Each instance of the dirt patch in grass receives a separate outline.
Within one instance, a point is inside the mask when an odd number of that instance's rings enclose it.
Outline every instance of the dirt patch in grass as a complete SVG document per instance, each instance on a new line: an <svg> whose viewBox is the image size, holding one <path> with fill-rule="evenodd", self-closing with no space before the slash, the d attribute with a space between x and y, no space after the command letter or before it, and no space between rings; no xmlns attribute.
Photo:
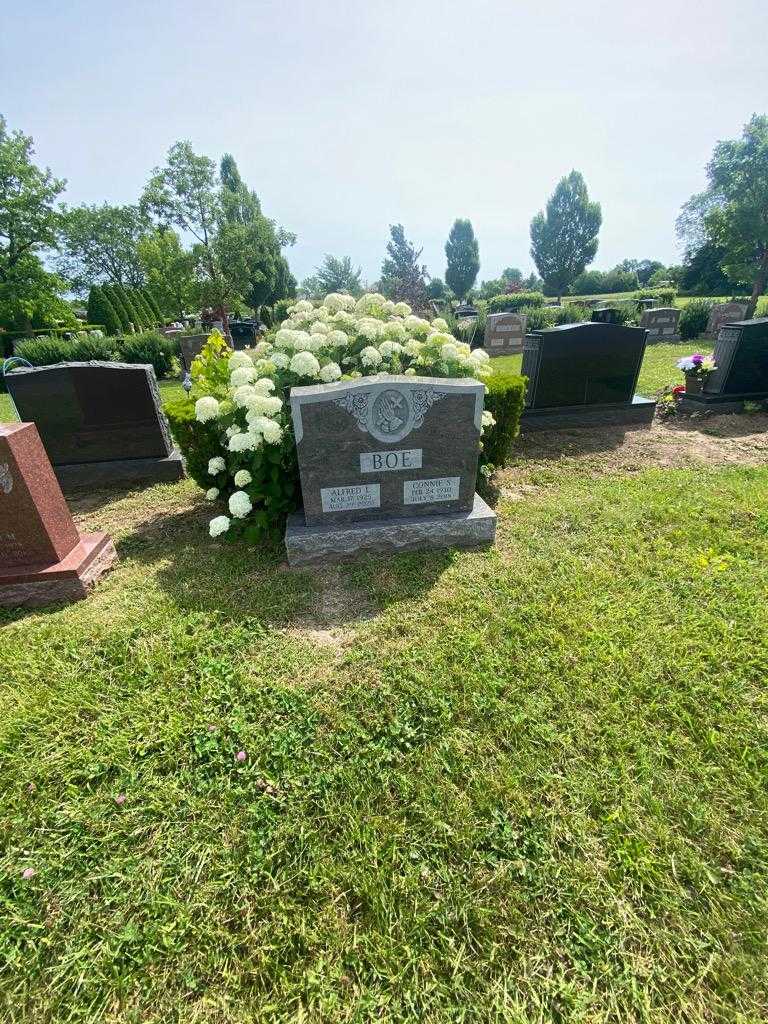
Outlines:
<svg viewBox="0 0 768 1024"><path fill-rule="evenodd" d="M500 494L507 499L518 500L538 486L542 469L570 470L595 477L611 474L629 474L648 468L678 468L737 464L754 466L768 464L768 414L761 413L744 416L728 415L655 421L650 429L624 431L618 428L576 429L565 431L539 432L521 436L517 442L513 464L499 475Z"/></svg>
<svg viewBox="0 0 768 1024"><path fill-rule="evenodd" d="M315 571L316 597L310 609L296 621L288 632L293 635L315 643L320 647L341 653L354 637L354 627L361 622L372 617L374 612L366 595L358 589L347 585L338 567L324 567Z"/></svg>

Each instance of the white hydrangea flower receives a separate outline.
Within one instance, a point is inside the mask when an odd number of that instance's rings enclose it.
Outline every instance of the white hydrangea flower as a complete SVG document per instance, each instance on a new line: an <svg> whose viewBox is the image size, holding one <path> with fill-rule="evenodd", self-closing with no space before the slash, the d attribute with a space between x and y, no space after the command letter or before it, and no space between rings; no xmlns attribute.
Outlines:
<svg viewBox="0 0 768 1024"><path fill-rule="evenodd" d="M355 304L355 300L353 296L342 293L330 293L324 298L323 305L332 312L336 312L340 310L348 310L354 308Z"/></svg>
<svg viewBox="0 0 768 1024"><path fill-rule="evenodd" d="M219 489L215 487L210 487L206 492L206 498L211 501L215 500L219 495Z"/></svg>
<svg viewBox="0 0 768 1024"><path fill-rule="evenodd" d="M482 414L482 430L495 426L496 422L492 414L489 410L484 410Z"/></svg>
<svg viewBox="0 0 768 1024"><path fill-rule="evenodd" d="M403 348L407 355L414 357L418 356L421 352L423 348L423 344L419 341L415 339L410 339L404 344Z"/></svg>
<svg viewBox="0 0 768 1024"><path fill-rule="evenodd" d="M231 514L237 518L245 518L252 509L252 503L247 493L241 490L233 492L229 499L228 506Z"/></svg>
<svg viewBox="0 0 768 1024"><path fill-rule="evenodd" d="M405 327L409 334L422 338L426 338L431 329L431 324L427 321L421 318L412 315L408 315L404 322Z"/></svg>
<svg viewBox="0 0 768 1024"><path fill-rule="evenodd" d="M312 313L314 308L312 303L307 300L300 300L292 307L292 311L299 313Z"/></svg>
<svg viewBox="0 0 768 1024"><path fill-rule="evenodd" d="M384 304L383 308L385 312L389 315L396 315L395 308L395 303L391 300L387 299Z"/></svg>
<svg viewBox="0 0 768 1024"><path fill-rule="evenodd" d="M358 312L364 314L378 308L383 308L387 300L384 296L378 293L366 293L357 300L355 307Z"/></svg>
<svg viewBox="0 0 768 1024"><path fill-rule="evenodd" d="M316 377L320 369L320 365L317 359L309 352L297 352L290 361L290 370L298 376L305 376Z"/></svg>
<svg viewBox="0 0 768 1024"><path fill-rule="evenodd" d="M242 385L234 389L232 396L236 405L242 408L247 407L250 400L258 394L255 388L251 385Z"/></svg>
<svg viewBox="0 0 768 1024"><path fill-rule="evenodd" d="M364 367L374 367L380 365L382 361L382 356L378 349L371 346L368 346L361 351L360 358Z"/></svg>
<svg viewBox="0 0 768 1024"><path fill-rule="evenodd" d="M275 336L275 344L281 348L291 350L294 348L294 344L296 331L284 326L278 330Z"/></svg>
<svg viewBox="0 0 768 1024"><path fill-rule="evenodd" d="M277 444L281 441L283 432L281 426L271 419L263 431L264 441L268 444Z"/></svg>
<svg viewBox="0 0 768 1024"><path fill-rule="evenodd" d="M441 357L445 360L457 360L459 357L459 351L457 346L451 342L450 342L443 345L441 349Z"/></svg>
<svg viewBox="0 0 768 1024"><path fill-rule="evenodd" d="M226 432L226 436L229 438L236 434L241 432L240 425L234 424L227 428Z"/></svg>
<svg viewBox="0 0 768 1024"><path fill-rule="evenodd" d="M248 367L241 367L232 372L230 379L230 387L236 387L252 383L256 375L253 365Z"/></svg>
<svg viewBox="0 0 768 1024"><path fill-rule="evenodd" d="M379 351L384 358L389 358L394 354L403 351L403 346L396 342L392 341L385 341L379 345Z"/></svg>
<svg viewBox="0 0 768 1024"><path fill-rule="evenodd" d="M414 376L416 375L416 371L414 367L410 367L404 371L404 374L410 376Z"/></svg>
<svg viewBox="0 0 768 1024"><path fill-rule="evenodd" d="M248 354L242 351L237 351L230 356L228 362L228 367L231 373L232 372L240 368L251 366L252 362Z"/></svg>
<svg viewBox="0 0 768 1024"><path fill-rule="evenodd" d="M310 329L310 335L326 335L330 333L331 328L325 322L318 320L317 322L313 323Z"/></svg>
<svg viewBox="0 0 768 1024"><path fill-rule="evenodd" d="M218 456L210 459L208 465L208 475L216 475L225 470L226 464L223 457Z"/></svg>
<svg viewBox="0 0 768 1024"><path fill-rule="evenodd" d="M437 331L444 332L449 332L449 326L445 319L439 317L432 320L432 325Z"/></svg>
<svg viewBox="0 0 768 1024"><path fill-rule="evenodd" d="M311 352L315 345L313 338L308 332L300 331L294 332L293 347L296 352Z"/></svg>
<svg viewBox="0 0 768 1024"><path fill-rule="evenodd" d="M254 437L252 433L248 432L242 432L230 438L228 446L229 450L233 452L254 451L258 448L258 438Z"/></svg>
<svg viewBox="0 0 768 1024"><path fill-rule="evenodd" d="M212 538L214 538L227 531L230 526L230 520L226 515L221 515L211 520L209 524L209 533Z"/></svg>
<svg viewBox="0 0 768 1024"><path fill-rule="evenodd" d="M472 358L480 362L487 362L490 358L488 352L481 348L476 348L478 349L471 350L471 358Z"/></svg>
<svg viewBox="0 0 768 1024"><path fill-rule="evenodd" d="M349 342L349 337L344 331L338 330L333 330L327 335L326 342L328 345L339 346L346 346Z"/></svg>
<svg viewBox="0 0 768 1024"><path fill-rule="evenodd" d="M412 309L409 304L403 302L399 302L394 305L394 313L399 316L406 317L410 316L412 313Z"/></svg>
<svg viewBox="0 0 768 1024"><path fill-rule="evenodd" d="M246 419L250 423L257 416L273 416L280 412L283 403L279 397L268 395L257 395L248 403Z"/></svg>
<svg viewBox="0 0 768 1024"><path fill-rule="evenodd" d="M395 321L390 321L384 324L382 331L383 336L389 340L401 343L405 341L407 337L406 331L402 323Z"/></svg>
<svg viewBox="0 0 768 1024"><path fill-rule="evenodd" d="M261 395L267 395L275 390L275 382L268 377L262 377L254 382L254 388L257 393Z"/></svg>
<svg viewBox="0 0 768 1024"><path fill-rule="evenodd" d="M288 367L291 359L284 353L280 352L274 352L271 357L271 361L277 369L284 369Z"/></svg>
<svg viewBox="0 0 768 1024"><path fill-rule="evenodd" d="M252 482L252 477L249 471L244 469L242 469L237 471L234 477L234 482L237 487L241 488L246 486Z"/></svg>
<svg viewBox="0 0 768 1024"><path fill-rule="evenodd" d="M328 383L339 380L342 374L341 369L338 364L334 362L330 362L321 368L319 376L322 381Z"/></svg>
<svg viewBox="0 0 768 1024"><path fill-rule="evenodd" d="M376 341L382 332L383 326L381 322L372 318L363 318L358 322L357 329L359 334L368 341Z"/></svg>
<svg viewBox="0 0 768 1024"><path fill-rule="evenodd" d="M204 423L219 416L220 405L217 399L211 396L204 396L197 400L195 404L195 416L198 422Z"/></svg>
<svg viewBox="0 0 768 1024"><path fill-rule="evenodd" d="M267 341L261 341L252 350L255 356L260 359L269 356L273 350L273 345Z"/></svg>

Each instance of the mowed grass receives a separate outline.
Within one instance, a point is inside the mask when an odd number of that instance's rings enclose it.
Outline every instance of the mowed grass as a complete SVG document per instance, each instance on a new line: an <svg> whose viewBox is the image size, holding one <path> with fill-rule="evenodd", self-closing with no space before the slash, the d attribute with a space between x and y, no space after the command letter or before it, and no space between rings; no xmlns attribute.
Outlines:
<svg viewBox="0 0 768 1024"><path fill-rule="evenodd" d="M234 548L206 538L207 508L189 482L89 505L88 526L108 528L117 539L121 561L85 604L34 613L1 612L3 680L0 692L0 1019L17 1022L519 1022L758 1022L767 1018L768 812L767 800L768 469L657 470L591 479L553 463L534 477L523 500L500 502L498 544L492 551L413 554L312 573L285 570L280 552Z"/></svg>
<svg viewBox="0 0 768 1024"><path fill-rule="evenodd" d="M684 384L684 375L677 369L676 362L684 356L697 351L708 355L712 350L712 342L655 343L647 345L638 380L637 393L650 397L668 384ZM494 368L519 373L522 361L522 355L494 357L492 361Z"/></svg>

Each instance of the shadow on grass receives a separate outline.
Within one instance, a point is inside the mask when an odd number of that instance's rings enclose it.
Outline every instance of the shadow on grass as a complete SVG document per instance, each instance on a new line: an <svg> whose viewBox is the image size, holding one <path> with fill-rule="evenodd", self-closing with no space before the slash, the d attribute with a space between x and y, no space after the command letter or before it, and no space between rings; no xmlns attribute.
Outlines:
<svg viewBox="0 0 768 1024"><path fill-rule="evenodd" d="M510 464L515 465L521 461L529 459L537 461L557 460L564 456L605 452L616 450L623 445L627 433L631 432L627 426L605 425L607 426L571 428L536 431L528 434L521 433L516 441Z"/></svg>
<svg viewBox="0 0 768 1024"><path fill-rule="evenodd" d="M256 618L265 625L306 629L329 629L351 625L372 617L393 602L413 598L430 590L443 572L454 561L455 553L448 550L372 558L315 569L292 569L288 566L282 539L251 547L236 539L212 540L207 533L211 510L207 503L175 513L156 515L116 542L121 561L143 564L178 607L188 611L219 612L233 619Z"/></svg>

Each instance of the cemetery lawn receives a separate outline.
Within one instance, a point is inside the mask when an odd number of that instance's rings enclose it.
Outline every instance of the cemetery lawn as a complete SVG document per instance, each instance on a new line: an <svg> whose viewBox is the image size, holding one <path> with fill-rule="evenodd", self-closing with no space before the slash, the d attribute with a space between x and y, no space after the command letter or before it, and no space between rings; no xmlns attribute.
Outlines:
<svg viewBox="0 0 768 1024"><path fill-rule="evenodd" d="M619 472L615 450L561 458L523 447L500 481L498 545L493 551L420 553L312 572L287 570L279 550L234 548L206 537L210 508L191 482L109 497L91 493L72 503L81 525L111 531L121 559L86 603L38 612L0 611L3 671L0 692L0 1019L17 1022L415 1022L757 1022L768 1017L768 802L766 798L768 634L768 417L731 417L707 450L692 439L686 468L659 469L646 459L639 431ZM741 446L743 465L727 466L726 446Z"/></svg>

